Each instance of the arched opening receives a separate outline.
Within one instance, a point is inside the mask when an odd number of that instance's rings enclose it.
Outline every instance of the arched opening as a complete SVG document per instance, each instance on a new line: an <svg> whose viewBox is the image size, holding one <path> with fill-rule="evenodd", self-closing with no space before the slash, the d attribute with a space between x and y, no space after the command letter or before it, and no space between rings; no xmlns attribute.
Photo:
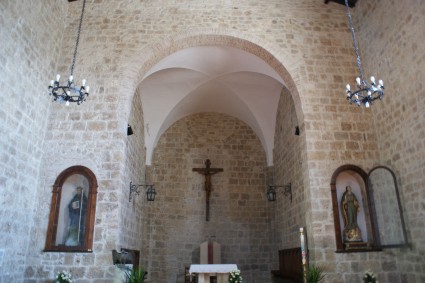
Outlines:
<svg viewBox="0 0 425 283"><path fill-rule="evenodd" d="M155 205L144 206L140 210L145 215L155 215L155 220L142 217L142 252L149 261L141 259L153 278L164 281L177 280L171 277L184 272L184 265L196 262L199 257L197 244L209 239L227 243L230 254L222 253L229 261L240 262L254 257L250 268L244 270L245 277L257 282L270 281L270 271L277 262L277 248L299 245L294 233L275 234L276 229L289 229L304 225L304 190L301 157L305 147L304 138L295 136L295 130L298 125L304 135L299 97L291 77L281 63L262 47L246 40L224 35L198 35L178 38L168 43L150 57L138 60L142 67L138 66L138 81L131 107L130 125L137 130L128 145L127 151L132 151L136 148L141 152L142 145L146 145L146 163L134 161L131 176L146 175L156 186L158 193ZM294 205L271 209L272 205L266 201L267 175L267 165L271 166L280 155L275 153L277 124L285 128L283 135L291 135L291 143L296 144L295 155L279 163L279 175L292 180L297 191L294 195ZM206 158L211 159L214 166L225 168L223 174L217 174L213 185L223 190L217 195L212 194L211 209L211 220L215 216L221 229L214 229L212 223L205 223L202 176L193 175L192 167L202 167ZM229 131L228 122L238 120L246 132L239 145L233 145L234 129ZM261 152L263 160L255 161L255 155L243 153L253 149L245 143L252 138L257 141L256 152ZM155 262L161 262L170 268L165 275L155 271ZM281 216L289 211L294 215L289 225ZM181 121L190 121L182 131L174 131ZM232 243L235 234L249 240ZM244 158L226 154L230 149L241 154ZM295 161L286 174L281 170L290 164L285 161ZM278 141L279 147L284 147L287 143ZM289 146L284 151L288 154L292 150ZM261 265L257 264L261 250ZM209 126L202 129L202 122ZM184 142L192 145L184 147ZM260 238L262 246L257 246ZM183 245L186 250L178 250ZM209 117L204 121L202 117Z"/></svg>

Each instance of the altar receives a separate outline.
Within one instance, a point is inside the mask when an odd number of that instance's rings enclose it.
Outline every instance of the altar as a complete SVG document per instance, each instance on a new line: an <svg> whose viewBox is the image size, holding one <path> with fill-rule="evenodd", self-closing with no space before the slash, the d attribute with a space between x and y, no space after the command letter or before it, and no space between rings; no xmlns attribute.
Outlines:
<svg viewBox="0 0 425 283"><path fill-rule="evenodd" d="M210 276L217 276L217 283L227 283L228 281L229 273L232 271L238 270L237 264L191 264L189 271L190 275L197 274L198 278L198 283L210 283Z"/></svg>

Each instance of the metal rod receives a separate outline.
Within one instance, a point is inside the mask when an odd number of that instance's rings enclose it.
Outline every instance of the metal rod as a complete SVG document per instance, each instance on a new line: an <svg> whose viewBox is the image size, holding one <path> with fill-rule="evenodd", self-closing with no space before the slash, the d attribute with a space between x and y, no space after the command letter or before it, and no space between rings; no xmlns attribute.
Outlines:
<svg viewBox="0 0 425 283"><path fill-rule="evenodd" d="M358 44L355 35L355 33L352 21L352 19L349 6L348 4L348 0L345 0L345 2L347 10L347 14L350 26L350 28L352 36L353 44L356 55L357 63L359 69L361 80L364 86L367 83L365 82L363 70L361 65L361 61L358 48Z"/></svg>
<svg viewBox="0 0 425 283"><path fill-rule="evenodd" d="M74 67L76 59L77 51L78 48L80 35L83 18L86 1L86 0L83 1L82 11L81 13L79 25L77 33L76 43L73 56L73 60L72 62L70 75L73 75Z"/></svg>

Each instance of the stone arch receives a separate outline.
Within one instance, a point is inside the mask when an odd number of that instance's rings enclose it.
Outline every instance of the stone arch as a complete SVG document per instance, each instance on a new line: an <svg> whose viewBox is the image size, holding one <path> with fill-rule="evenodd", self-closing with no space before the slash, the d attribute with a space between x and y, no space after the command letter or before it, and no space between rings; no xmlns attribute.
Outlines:
<svg viewBox="0 0 425 283"><path fill-rule="evenodd" d="M301 100L297 90L296 85L292 77L281 61L286 58L289 60L289 54L285 54L278 52L276 47L263 39L250 35L229 30L219 29L221 30L193 30L163 37L160 40L145 47L128 61L128 64L123 64L122 77L122 89L128 95L122 98L127 100L122 103L127 108L120 112L127 117L122 117L124 121L128 121L132 100L131 96L133 96L137 88L146 76L151 68L162 59L178 51L191 47L211 45L212 46L224 46L236 48L254 55L258 57L271 67L282 79L294 102L295 109L295 113L299 125L302 125L304 120L302 109Z"/></svg>

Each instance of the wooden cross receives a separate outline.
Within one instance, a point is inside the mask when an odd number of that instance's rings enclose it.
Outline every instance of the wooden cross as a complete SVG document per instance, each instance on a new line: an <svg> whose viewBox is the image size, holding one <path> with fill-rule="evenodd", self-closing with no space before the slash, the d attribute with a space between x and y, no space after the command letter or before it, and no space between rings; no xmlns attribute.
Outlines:
<svg viewBox="0 0 425 283"><path fill-rule="evenodd" d="M223 168L211 168L211 163L209 159L208 158L205 162L206 168L193 168L192 170L201 174L205 176L205 180L206 200L206 221L209 221L209 202L211 191L212 186L211 183L211 175L213 175L219 172L223 172Z"/></svg>

